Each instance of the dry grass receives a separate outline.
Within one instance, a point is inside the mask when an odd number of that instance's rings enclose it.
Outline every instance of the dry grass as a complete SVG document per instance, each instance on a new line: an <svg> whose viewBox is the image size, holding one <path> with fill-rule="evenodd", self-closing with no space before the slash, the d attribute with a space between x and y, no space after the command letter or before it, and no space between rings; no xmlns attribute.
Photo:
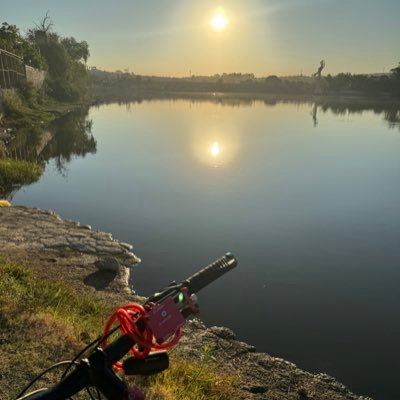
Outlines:
<svg viewBox="0 0 400 400"><path fill-rule="evenodd" d="M39 372L56 362L71 358L86 344L95 338L102 329L106 318L111 312L110 306L97 299L94 294L77 294L63 283L40 279L32 270L0 258L0 398L4 400L14 399L21 389ZM220 372L212 361L208 349L204 349L204 357L200 360L188 360L172 355L169 369L158 375L135 381L147 395L147 399L154 400L207 400L236 399L233 385L235 377ZM59 378L61 371L46 376L36 387L48 387ZM87 399L84 393L79 399Z"/></svg>
<svg viewBox="0 0 400 400"><path fill-rule="evenodd" d="M106 312L106 307L90 296L78 296L63 284L40 280L32 271L1 259L0 260L0 398L5 400L14 398L24 385L32 379L40 371L58 361L70 358L87 342L96 337L102 326ZM48 386L56 377L53 373L42 384Z"/></svg>
<svg viewBox="0 0 400 400"><path fill-rule="evenodd" d="M177 399L184 400L232 400L239 399L234 383L238 377L234 375L223 374L212 361L207 359L195 362L187 360L183 360L172 356L170 362L170 367L165 371L148 379L149 387L146 391L147 399L152 400L173 400Z"/></svg>

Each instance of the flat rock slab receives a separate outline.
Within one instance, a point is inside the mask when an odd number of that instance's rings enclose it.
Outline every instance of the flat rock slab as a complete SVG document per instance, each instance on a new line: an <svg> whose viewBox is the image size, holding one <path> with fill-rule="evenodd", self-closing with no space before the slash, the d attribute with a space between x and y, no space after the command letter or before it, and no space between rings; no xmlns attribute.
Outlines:
<svg viewBox="0 0 400 400"><path fill-rule="evenodd" d="M94 230L87 226L81 226L78 222L62 220L59 216L50 211L18 206L16 207L0 208L0 255L5 255L12 259L23 261L24 259L38 268L44 274L55 278L62 273L62 279L70 281L72 285L80 286L85 285L94 289L114 292L118 291L129 292L129 281L130 267L137 265L141 261L131 250L132 246L114 239L111 234ZM119 265L119 269L114 268L115 271L99 270L95 264L104 264L104 260L110 264L112 259L114 266Z"/></svg>
<svg viewBox="0 0 400 400"><path fill-rule="evenodd" d="M213 359L217 365L229 375L233 376L237 375L243 382L238 389L241 399L262 400L371 400L370 398L355 395L344 386L333 378L323 373L315 374L303 371L294 364L281 358L273 357L265 353L260 353L256 351L255 347L238 340L232 331L224 327L207 327L199 320L195 319L189 322L184 329L185 334L181 338L176 351L184 357L195 359Z"/></svg>

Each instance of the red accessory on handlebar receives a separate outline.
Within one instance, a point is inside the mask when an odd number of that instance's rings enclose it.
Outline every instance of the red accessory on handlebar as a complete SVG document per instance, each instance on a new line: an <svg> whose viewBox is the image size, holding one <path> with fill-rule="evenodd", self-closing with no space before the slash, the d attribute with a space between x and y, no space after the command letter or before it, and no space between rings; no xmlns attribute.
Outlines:
<svg viewBox="0 0 400 400"><path fill-rule="evenodd" d="M178 343L182 333L180 328L177 329L170 340L165 343L158 343L146 321L148 317L148 311L150 312L154 304L148 303L145 307L135 303L125 305L119 308L112 314L105 327L103 334L104 339L101 343L102 349L106 348L107 344L106 338L114 322L118 321L122 332L130 337L136 343L130 350L134 358L142 359L146 358L151 351L164 351L169 349ZM143 330L140 330L136 324L139 319L143 319L145 322ZM116 362L113 367L119 370L123 369L123 366L121 362Z"/></svg>

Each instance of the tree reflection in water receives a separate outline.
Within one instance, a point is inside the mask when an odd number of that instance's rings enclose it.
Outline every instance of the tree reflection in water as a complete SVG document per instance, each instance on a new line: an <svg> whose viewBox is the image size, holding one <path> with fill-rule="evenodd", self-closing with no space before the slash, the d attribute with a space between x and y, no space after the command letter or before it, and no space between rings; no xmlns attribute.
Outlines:
<svg viewBox="0 0 400 400"><path fill-rule="evenodd" d="M360 114L366 111L371 111L378 115L382 114L384 119L388 124L389 128L393 129L397 127L400 132L400 102L395 102L379 101L375 102L371 100L365 99L357 100L353 99L342 100L344 99L336 100L329 100L321 99L313 104L314 110L317 106L324 113L330 111L335 115Z"/></svg>
<svg viewBox="0 0 400 400"><path fill-rule="evenodd" d="M69 114L58 119L53 123L51 128L54 133L54 137L42 151L42 156L44 160L55 159L57 170L65 176L67 165L73 156L84 157L88 153L95 154L97 150L97 143L92 134L92 120L88 119L88 109L84 109Z"/></svg>
<svg viewBox="0 0 400 400"><path fill-rule="evenodd" d="M55 120L49 127L43 128L39 127L25 128L18 131L8 147L8 153L9 157L15 160L22 160L46 164L50 160L54 159L57 170L65 177L67 173L67 165L73 156L84 157L87 153L95 154L97 150L97 143L92 134L92 121L88 117L89 108L82 108L82 109L72 112ZM7 193L1 194L9 199L21 186L16 182L12 189L9 189Z"/></svg>
<svg viewBox="0 0 400 400"><path fill-rule="evenodd" d="M388 97L376 98L371 97L331 96L308 96L300 95L296 96L284 95L277 96L265 94L220 93L180 93L154 94L116 93L112 96L105 95L98 100L97 105L117 103L126 105L129 111L131 104L140 104L144 101L148 102L164 100L173 101L185 100L194 103L201 103L206 102L228 107L250 107L259 102L263 102L266 107L273 107L279 104L295 104L299 106L307 104L311 106L312 123L314 127L318 126L318 117L327 112L331 111L334 115L359 114L365 111L371 111L377 114L383 114L384 119L390 128L400 127L400 99Z"/></svg>

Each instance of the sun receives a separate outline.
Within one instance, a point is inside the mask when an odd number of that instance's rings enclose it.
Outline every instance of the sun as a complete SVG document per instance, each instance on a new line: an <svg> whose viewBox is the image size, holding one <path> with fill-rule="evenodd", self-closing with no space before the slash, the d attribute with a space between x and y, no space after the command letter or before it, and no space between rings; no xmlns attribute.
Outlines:
<svg viewBox="0 0 400 400"><path fill-rule="evenodd" d="M218 142L214 142L210 148L210 152L213 157L218 157L220 155L221 151L221 149Z"/></svg>
<svg viewBox="0 0 400 400"><path fill-rule="evenodd" d="M224 31L228 24L228 19L225 14L224 10L221 8L216 10L210 22L211 27L216 31Z"/></svg>

